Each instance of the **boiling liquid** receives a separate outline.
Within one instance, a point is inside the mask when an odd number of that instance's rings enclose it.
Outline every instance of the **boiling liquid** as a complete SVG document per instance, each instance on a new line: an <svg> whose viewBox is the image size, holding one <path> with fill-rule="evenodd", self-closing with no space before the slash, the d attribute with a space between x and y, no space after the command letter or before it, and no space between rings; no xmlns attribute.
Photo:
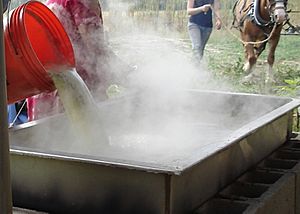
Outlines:
<svg viewBox="0 0 300 214"><path fill-rule="evenodd" d="M50 75L57 89L66 113L72 125L74 132L80 141L81 142L92 144L99 143L108 143L108 138L105 132L99 110L89 90L86 85L82 79L75 70L71 70L60 72L51 72L50 70Z"/></svg>

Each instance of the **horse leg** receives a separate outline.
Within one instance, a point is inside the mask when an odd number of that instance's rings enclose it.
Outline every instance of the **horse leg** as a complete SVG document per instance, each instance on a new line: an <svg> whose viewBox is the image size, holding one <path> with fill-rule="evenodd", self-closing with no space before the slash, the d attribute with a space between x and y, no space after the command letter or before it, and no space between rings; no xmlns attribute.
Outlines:
<svg viewBox="0 0 300 214"><path fill-rule="evenodd" d="M250 64L248 60L248 54L249 56L248 51L246 48L246 46L244 46L245 59L245 63L244 64L243 69L246 74L249 74L251 70L250 68Z"/></svg>
<svg viewBox="0 0 300 214"><path fill-rule="evenodd" d="M243 69L246 73L247 74L251 73L254 66L256 62L256 57L254 52L254 48L253 45L248 44L244 46L245 56L245 61L246 61L244 65Z"/></svg>
<svg viewBox="0 0 300 214"><path fill-rule="evenodd" d="M265 49L266 45L266 41L265 43L262 43L255 47L255 52L257 59Z"/></svg>
<svg viewBox="0 0 300 214"><path fill-rule="evenodd" d="M255 65L256 61L257 58L256 58L254 50L254 45L252 44L246 43L253 40L253 38L246 33L242 32L241 35L242 40L246 42L244 45L245 59L246 62L245 63L243 69L246 74L247 74L251 73L254 65Z"/></svg>
<svg viewBox="0 0 300 214"><path fill-rule="evenodd" d="M243 68L244 70L248 75L245 77L244 78L243 82L246 83L253 82L254 78L258 76L255 72L255 70L253 70L256 63L257 59L254 49L254 46L251 44L247 44L243 47L245 47L245 52L246 62Z"/></svg>
<svg viewBox="0 0 300 214"><path fill-rule="evenodd" d="M268 83L272 83L276 82L274 80L273 70L273 66L275 59L275 51L279 41L279 35L278 37L274 37L270 40L269 41L269 48L268 59L267 59L269 67L266 74L266 80L264 80Z"/></svg>

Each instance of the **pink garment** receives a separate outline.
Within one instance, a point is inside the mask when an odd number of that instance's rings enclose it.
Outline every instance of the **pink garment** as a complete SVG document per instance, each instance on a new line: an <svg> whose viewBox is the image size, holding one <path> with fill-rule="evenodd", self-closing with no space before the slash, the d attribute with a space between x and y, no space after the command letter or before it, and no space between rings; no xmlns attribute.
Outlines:
<svg viewBox="0 0 300 214"><path fill-rule="evenodd" d="M98 24L99 23L103 24L102 13L100 5L98 0L48 0L45 4L49 6L52 4L57 4L68 10L70 14L74 14L74 19L77 26L82 23L84 23L87 18L88 22L94 22L94 24Z"/></svg>
<svg viewBox="0 0 300 214"><path fill-rule="evenodd" d="M109 75L108 72L103 70L99 71L99 59L104 53L104 43L103 24L101 8L98 0L50 0L45 3L54 12L61 22L69 36L74 49L76 64L76 70L83 79L91 91L95 90L101 84L103 84L105 76Z"/></svg>
<svg viewBox="0 0 300 214"><path fill-rule="evenodd" d="M98 57L102 55L104 45L103 24L101 8L99 4L98 0L48 0L46 4L56 15L61 22L69 36L74 49L76 64L76 69L78 73L83 79L92 92L98 90L99 85L106 89L108 79L106 74L102 75L105 71L101 68L101 76L100 74L97 63L99 63ZM30 121L53 115L62 112L63 108L60 103L57 91L49 93L43 93L27 99L27 104L29 119ZM83 26L84 32L80 32L79 28Z"/></svg>
<svg viewBox="0 0 300 214"><path fill-rule="evenodd" d="M53 92L47 93L43 93L27 98L27 105L28 121L31 121L58 114L63 112L64 110L62 105L59 99L59 97L56 90Z"/></svg>

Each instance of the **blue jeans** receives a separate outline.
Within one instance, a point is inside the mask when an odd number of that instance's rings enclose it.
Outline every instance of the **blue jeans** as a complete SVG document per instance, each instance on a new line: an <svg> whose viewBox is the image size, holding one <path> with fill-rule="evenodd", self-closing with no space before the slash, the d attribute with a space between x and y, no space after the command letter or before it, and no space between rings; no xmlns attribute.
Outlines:
<svg viewBox="0 0 300 214"><path fill-rule="evenodd" d="M23 112L21 112L18 116L17 118L17 114L18 114L15 104L11 104L7 106L8 114L8 123L14 125L23 124L21 123L26 123L28 121L27 116L27 114ZM15 124L12 124L13 123Z"/></svg>
<svg viewBox="0 0 300 214"><path fill-rule="evenodd" d="M212 28L203 27L193 23L188 22L188 28L189 34L192 44L193 51L193 55L196 61L200 62L203 56L205 47L208 40L211 34L212 30Z"/></svg>

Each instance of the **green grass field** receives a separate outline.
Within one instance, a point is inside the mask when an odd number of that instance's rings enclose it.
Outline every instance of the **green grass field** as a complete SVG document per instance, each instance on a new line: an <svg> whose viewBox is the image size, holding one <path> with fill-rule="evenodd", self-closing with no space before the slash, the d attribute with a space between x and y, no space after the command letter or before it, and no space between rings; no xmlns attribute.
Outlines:
<svg viewBox="0 0 300 214"><path fill-rule="evenodd" d="M242 45L236 38L226 31L222 31L213 33L207 46L206 56L208 60L208 65L211 72L213 72L215 80L228 83L234 91L250 93L269 94L280 96L286 96L296 98L300 98L300 36L291 35L287 36L281 36L279 44L276 50L274 69L274 74L276 82L267 87L262 74L261 79L251 84L246 85L240 82L245 75L242 68L244 63L244 53ZM263 73L268 69L266 61L267 57L268 47L258 60L256 69ZM294 131L300 131L299 126L299 118L298 111L295 110L293 118L295 120L293 128Z"/></svg>
<svg viewBox="0 0 300 214"><path fill-rule="evenodd" d="M261 74L261 80L247 85L241 83L241 80L245 75L242 69L244 62L244 51L241 43L239 40L239 32L234 29L229 30L233 18L231 9L225 7L221 12L223 22L225 26L221 31L214 31L209 41L206 49L205 56L208 62L209 70L214 74L214 78L218 81L226 82L236 91L265 94L272 94L281 96L300 97L300 35L282 35L278 46L275 53L274 75L276 82L270 86L264 85L264 74L268 67L266 62L268 50L268 46L258 60L256 68ZM158 32L164 37L169 38L171 34L174 39L183 39L186 53L191 49L187 29L187 15L185 10L173 11L166 11L144 10L132 11L128 13L122 9L122 12L118 11L113 12L110 10L104 12L104 22L111 32L118 32L122 27L126 31L133 31L135 27L141 31L146 31L149 27ZM291 13L290 17L292 25L300 26L300 13ZM289 0L290 7L296 12L300 10L296 0Z"/></svg>
<svg viewBox="0 0 300 214"><path fill-rule="evenodd" d="M268 67L266 62L268 50L268 46L258 60L256 69L260 71L262 75L262 79L247 85L241 83L241 80L245 75L242 69L244 62L244 51L241 42L229 32L225 30L219 31L221 32L214 31L208 43L206 51L209 67L217 80L227 81L238 91L264 94L269 93L282 96L300 97L300 36L291 35L287 36L281 36L279 44L276 50L274 69L275 83L271 85L271 88L266 89L263 79L264 73ZM233 28L231 32L238 36L239 34Z"/></svg>
<svg viewBox="0 0 300 214"><path fill-rule="evenodd" d="M239 40L239 32L235 29L230 29L230 23L219 31L214 30L208 42L205 53L205 57L208 63L209 69L214 75L215 80L225 82L232 86L234 91L265 94L273 94L283 96L300 97L300 35L282 35L278 46L275 53L274 75L276 82L270 86L266 87L264 83L264 74L268 67L266 62L268 50L268 45L258 60L256 68L262 75L261 80L247 85L241 84L241 80L245 75L242 69L244 62L244 50L242 44ZM117 18L119 21L122 17L122 22L114 23L109 13L105 13L106 27L111 31L107 34L117 34L120 38L124 33L133 32L137 29L141 32L146 32L150 29L159 33L161 37L174 40L182 41L182 47L177 47L183 49L185 53L191 52L191 45L186 27L187 24L181 16L175 23L166 22L164 18L156 18L144 13L137 13L131 17L125 16ZM166 16L162 11L160 17ZM176 43L180 46L180 42ZM184 13L177 13L182 15Z"/></svg>
<svg viewBox="0 0 300 214"><path fill-rule="evenodd" d="M280 96L286 96L296 98L300 98L300 35L282 35L278 46L275 53L275 63L273 68L274 72L275 82L270 85L265 84L265 71L269 68L266 62L268 50L268 46L258 60L256 68L261 74L260 78L250 84L243 84L241 80L247 75L243 72L244 58L244 50L242 44L239 40L239 32L235 29L230 29L230 21L228 17L228 25L219 31L214 30L208 42L205 52L205 60L207 61L208 69L213 78L212 85L212 90L215 85L225 85L227 90L239 92L262 94L268 94ZM170 17L178 22L166 22L164 18L159 19L155 15L153 16L146 13L137 13L132 16L123 16L122 23L115 25L110 18L110 14L106 13L105 20L110 30L117 32L124 28L126 32L134 32L135 27L141 32L146 31L149 27L153 30L158 31L160 36L164 38L171 39L175 47L181 49L182 54L191 54L191 43L188 37L188 33L186 27L186 21L182 11L179 16ZM167 15L161 11L160 16L163 17ZM138 48L134 42L132 49ZM127 25L127 21L132 25ZM117 35L122 38L122 34ZM150 44L147 43L147 49ZM293 129L298 131L298 128ZM113 34L114 32L108 32ZM298 24L300 24L300 19Z"/></svg>

